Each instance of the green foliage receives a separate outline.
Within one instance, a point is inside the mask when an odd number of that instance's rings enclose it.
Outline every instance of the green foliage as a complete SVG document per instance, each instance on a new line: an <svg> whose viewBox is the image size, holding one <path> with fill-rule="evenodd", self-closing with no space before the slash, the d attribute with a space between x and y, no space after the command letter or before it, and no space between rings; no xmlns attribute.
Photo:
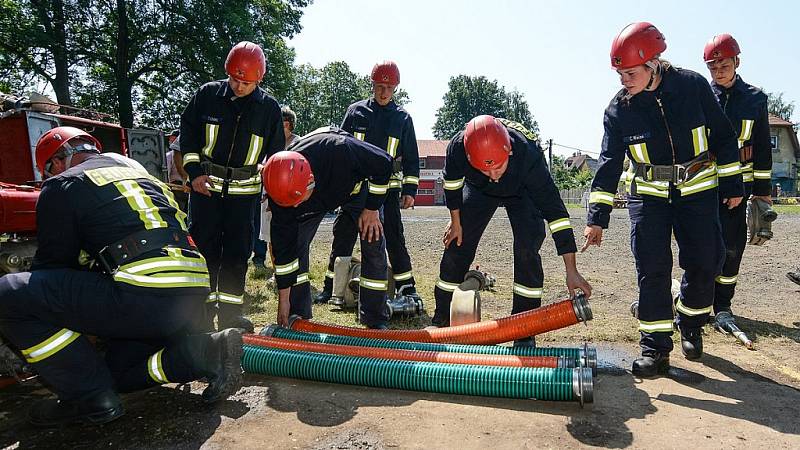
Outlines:
<svg viewBox="0 0 800 450"><path fill-rule="evenodd" d="M262 85L278 98L285 97L293 85L293 52L284 41L299 32L302 9L312 0L45 0L0 0L0 83L20 93L30 86L51 85L60 103L80 106L114 114L125 127L137 123L164 129L177 127L179 115L192 93L203 83L224 77L224 61L231 46L242 40L250 40L261 45L268 57L268 72Z"/></svg>
<svg viewBox="0 0 800 450"><path fill-rule="evenodd" d="M355 74L345 61L334 61L319 69L307 64L301 65L295 68L294 83L290 90L285 103L293 109L297 115L295 133L302 135L322 126L337 125L341 124L348 106L357 101L372 97L372 85L369 76ZM394 101L400 105L406 104L409 100L408 92L399 88L394 95Z"/></svg>
<svg viewBox="0 0 800 450"><path fill-rule="evenodd" d="M575 168L567 169L565 165L565 158L557 155L553 155L552 170L551 175L558 189L566 189L585 188L590 186L593 179L593 175L589 170L582 171Z"/></svg>
<svg viewBox="0 0 800 450"><path fill-rule="evenodd" d="M793 122L792 117L795 105L793 101L787 101L783 99L783 92L779 93L768 93L768 112L789 122Z"/></svg>
<svg viewBox="0 0 800 450"><path fill-rule="evenodd" d="M538 136L538 123L534 120L523 94L515 90L509 92L495 80L490 81L484 76L472 77L465 75L458 75L450 78L448 91L443 98L443 106L438 109L436 115L437 119L433 128L433 134L438 139L448 139L463 129L466 123L475 116L486 114L509 119L520 123Z"/></svg>

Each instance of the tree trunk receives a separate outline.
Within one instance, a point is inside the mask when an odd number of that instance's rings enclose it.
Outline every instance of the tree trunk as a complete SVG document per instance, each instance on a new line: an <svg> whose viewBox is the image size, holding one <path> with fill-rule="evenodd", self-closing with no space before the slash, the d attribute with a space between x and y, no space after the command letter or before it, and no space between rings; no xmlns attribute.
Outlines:
<svg viewBox="0 0 800 450"><path fill-rule="evenodd" d="M48 77L56 96L58 103L64 105L72 105L70 90L70 76L69 71L70 63L68 53L66 22L64 10L64 4L62 0L54 0L50 2L44 2L40 0L35 0L30 3L36 9L38 18L42 21L49 43L48 47L52 54L55 70L55 74L53 78ZM50 12L52 12L52 19L50 19Z"/></svg>
<svg viewBox="0 0 800 450"><path fill-rule="evenodd" d="M132 127L134 119L132 99L132 82L129 77L128 42L129 44L126 4L125 0L116 0L117 5L116 9L118 20L116 63L114 68L118 101L118 113L120 124L124 127Z"/></svg>

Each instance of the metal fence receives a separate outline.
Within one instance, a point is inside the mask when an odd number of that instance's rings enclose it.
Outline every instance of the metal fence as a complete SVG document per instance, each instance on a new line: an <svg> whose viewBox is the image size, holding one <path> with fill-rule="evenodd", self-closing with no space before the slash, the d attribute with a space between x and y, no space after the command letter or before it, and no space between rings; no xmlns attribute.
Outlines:
<svg viewBox="0 0 800 450"><path fill-rule="evenodd" d="M567 204L579 205L583 207L587 207L588 203L589 193L589 188L577 188L573 189L561 190L559 191L562 201Z"/></svg>

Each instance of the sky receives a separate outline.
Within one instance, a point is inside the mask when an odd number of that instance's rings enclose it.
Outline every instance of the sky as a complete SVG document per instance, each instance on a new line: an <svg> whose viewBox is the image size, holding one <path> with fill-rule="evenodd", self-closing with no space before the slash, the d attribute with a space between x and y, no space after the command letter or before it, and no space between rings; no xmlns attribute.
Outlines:
<svg viewBox="0 0 800 450"><path fill-rule="evenodd" d="M508 90L517 89L525 95L543 140L554 139L554 153L570 155L573 147L596 156L601 142L603 110L620 87L618 76L610 67L610 42L627 23L649 20L665 35L668 48L662 56L678 66L709 76L702 58L703 46L712 36L728 32L736 38L742 50L739 73L745 81L769 92L784 92L784 99L795 103L794 123L800 119L800 1L675 1L653 2L465 0L458 1L404 0L391 2L355 0L317 0L303 11L302 31L288 42L296 51L295 64L309 63L318 68L332 61L346 61L354 72L368 74L375 63L387 59L395 60L401 71L401 85L412 98L406 108L413 118L418 139L432 139L432 128L450 77L464 74L495 79Z"/></svg>

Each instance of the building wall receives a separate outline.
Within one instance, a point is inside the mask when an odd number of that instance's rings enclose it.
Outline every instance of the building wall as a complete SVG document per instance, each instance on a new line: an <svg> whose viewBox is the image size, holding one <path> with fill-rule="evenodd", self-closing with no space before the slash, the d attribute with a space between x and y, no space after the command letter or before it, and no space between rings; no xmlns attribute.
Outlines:
<svg viewBox="0 0 800 450"><path fill-rule="evenodd" d="M790 127L774 126L769 128L773 140L777 137L777 148L773 147L772 152L773 165L772 168L772 180L773 186L780 185L782 193L794 196L797 192L797 176L798 162L796 156L796 151L792 137L790 133L793 133Z"/></svg>

